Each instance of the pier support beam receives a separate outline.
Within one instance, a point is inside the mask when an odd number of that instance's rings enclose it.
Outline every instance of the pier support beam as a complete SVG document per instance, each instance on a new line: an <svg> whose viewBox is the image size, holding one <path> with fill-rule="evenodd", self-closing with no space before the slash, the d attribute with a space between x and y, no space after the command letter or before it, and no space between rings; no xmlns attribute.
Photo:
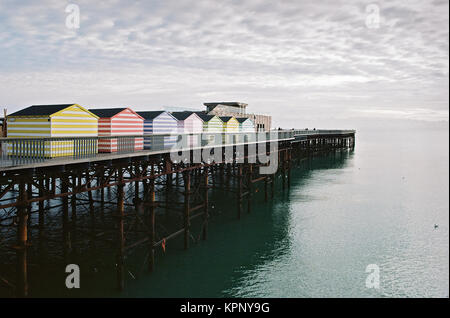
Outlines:
<svg viewBox="0 0 450 318"><path fill-rule="evenodd" d="M186 171L185 173L184 171L185 176L184 181L185 185L184 198L184 249L188 249L189 248L190 226L190 192L191 186L190 188L191 180L191 173L190 171Z"/></svg>
<svg viewBox="0 0 450 318"><path fill-rule="evenodd" d="M117 207L118 232L118 243L117 266L117 285L119 290L122 291L124 288L124 249L125 245L124 238L124 189L123 168L120 166L118 169L118 177L117 194L118 198Z"/></svg>
<svg viewBox="0 0 450 318"><path fill-rule="evenodd" d="M204 185L204 213L203 220L202 239L206 241L207 236L208 224L209 214L208 210L209 206L208 193L209 189L208 168L209 167L204 167L203 174L204 172L204 181L203 179Z"/></svg>
<svg viewBox="0 0 450 318"><path fill-rule="evenodd" d="M69 217L68 196L64 195L62 198L62 219L63 241L63 258L65 263L68 264L69 262L70 242L69 221ZM68 193L68 176L64 175L60 178L61 186L61 194L65 194Z"/></svg>
<svg viewBox="0 0 450 318"><path fill-rule="evenodd" d="M238 219L242 218L241 217L242 209L242 204L243 198L242 200L243 190L243 182L242 178L243 178L242 174L242 170L243 170L242 164L238 164L238 184L237 199L238 215Z"/></svg>
<svg viewBox="0 0 450 318"><path fill-rule="evenodd" d="M44 258L44 254L45 222L44 200L40 200L39 202L38 200L38 226L39 230L38 239L39 241L38 246L39 258L39 262L42 267L43 264ZM39 184L38 191L38 196L43 198L44 194L44 189L45 185L44 182L45 178L41 178L38 180Z"/></svg>
<svg viewBox="0 0 450 318"><path fill-rule="evenodd" d="M253 180L252 175L253 177L253 165L251 164L249 164L247 174L248 172L247 179L248 184L247 203L247 212L250 213L251 213L252 194L252 190Z"/></svg>
<svg viewBox="0 0 450 318"><path fill-rule="evenodd" d="M151 178L147 181L149 181L149 221L149 225L150 231L149 235L150 237L149 242L150 240L149 253L149 270L151 273L154 269L155 261L155 252L154 248L155 240L155 187L154 172L154 168L152 164L151 169Z"/></svg>
<svg viewBox="0 0 450 318"><path fill-rule="evenodd" d="M16 247L17 265L17 280L16 293L17 297L24 297L28 296L28 278L27 259L28 229L27 223L28 219L27 206L27 195L25 187L25 183L22 179L19 182L19 188L17 212L18 222L18 242Z"/></svg>

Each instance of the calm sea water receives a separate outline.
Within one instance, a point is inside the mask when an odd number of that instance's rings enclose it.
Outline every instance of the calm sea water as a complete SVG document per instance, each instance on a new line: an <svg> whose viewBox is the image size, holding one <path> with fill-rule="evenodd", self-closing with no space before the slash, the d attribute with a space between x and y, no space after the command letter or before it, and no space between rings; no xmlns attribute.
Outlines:
<svg viewBox="0 0 450 318"><path fill-rule="evenodd" d="M449 173L448 130L383 132L379 130L358 130L356 149L351 152L340 152L301 163L293 172L291 189L284 191L277 184L275 198L264 205L262 185L257 185L259 191L255 197L251 215L245 214L239 222L236 218L236 201L234 196L221 193L211 193L213 205L208 240L192 245L188 251L183 251L181 241L168 242L166 254L158 250L156 269L151 275L142 270L142 257L130 258L125 292L114 292L114 275L91 274L82 276L82 288L74 295L81 296L161 297L449 297ZM376 264L380 270L380 289L366 288L366 266ZM55 296L55 290L48 288L36 294L47 296ZM194 236L198 233L194 226Z"/></svg>
<svg viewBox="0 0 450 318"><path fill-rule="evenodd" d="M358 132L356 149L350 153L341 153L303 163L293 173L292 186L289 192L278 189L275 200L266 205L259 196L251 215L245 215L241 221L235 221L235 201L218 202L215 208L225 215L213 218L208 240L195 245L187 252L178 250L159 258L157 268L153 275L131 282L123 296L142 297L414 297L449 297L449 182L448 131L411 131L385 132L365 130ZM367 264L376 264L380 269L380 289L370 289L365 286Z"/></svg>

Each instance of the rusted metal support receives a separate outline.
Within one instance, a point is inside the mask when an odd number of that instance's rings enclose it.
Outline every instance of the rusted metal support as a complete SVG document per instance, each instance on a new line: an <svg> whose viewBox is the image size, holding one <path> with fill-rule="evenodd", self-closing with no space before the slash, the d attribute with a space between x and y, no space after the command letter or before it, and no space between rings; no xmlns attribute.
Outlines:
<svg viewBox="0 0 450 318"><path fill-rule="evenodd" d="M209 188L208 171L208 167L206 166L203 171L204 175L204 211L203 222L202 239L206 241L207 236L208 224L209 214L208 210L209 206L208 194Z"/></svg>
<svg viewBox="0 0 450 318"><path fill-rule="evenodd" d="M89 208L89 212L92 218L94 217L94 203L92 191L90 190L89 192L88 190ZM91 188L91 184L89 170L86 170L85 175L86 180L86 184L87 188Z"/></svg>
<svg viewBox="0 0 450 318"><path fill-rule="evenodd" d="M155 243L155 183L154 177L153 177L149 179L149 219L150 223L149 227L150 231L149 236L149 271L154 271L155 257L154 245ZM154 176L154 168L152 164L151 171L151 176Z"/></svg>
<svg viewBox="0 0 450 318"><path fill-rule="evenodd" d="M76 233L77 217L77 199L76 195L77 189L77 178L75 174L73 174L72 177L72 186L71 207L71 228L72 248L72 254L76 253L75 252L74 244L76 243L77 239Z"/></svg>
<svg viewBox="0 0 450 318"><path fill-rule="evenodd" d="M51 179L51 182L52 192L54 196L56 193L56 178L54 175Z"/></svg>
<svg viewBox="0 0 450 318"><path fill-rule="evenodd" d="M248 165L247 178L248 187L247 202L247 213L251 213L252 194L252 182L253 170L253 166L251 163Z"/></svg>
<svg viewBox="0 0 450 318"><path fill-rule="evenodd" d="M27 220L28 234L28 242L31 243L32 239L31 223L32 219L31 216L32 206L30 203L27 207L27 212L28 216L29 216ZM31 182L30 181L27 185L27 196L28 198L32 198L33 196L33 190L32 192L33 187Z"/></svg>
<svg viewBox="0 0 450 318"><path fill-rule="evenodd" d="M18 243L16 247L17 265L17 278L16 295L19 297L24 297L28 296L28 285L27 258L27 246L28 242L27 223L28 216L27 211L27 195L25 187L25 182L21 179L19 182L19 188L17 212L18 222Z"/></svg>
<svg viewBox="0 0 450 318"><path fill-rule="evenodd" d="M118 232L118 243L117 266L117 285L119 290L124 290L124 250L125 246L124 229L124 188L123 167L119 165L117 176L118 180L117 191L118 200L117 205Z"/></svg>
<svg viewBox="0 0 450 318"><path fill-rule="evenodd" d="M139 181L135 181L134 185L135 185L134 193L135 197L135 202L138 202L140 198L139 197L139 193L140 189L139 184L140 181L138 180ZM138 178L140 175L139 163L135 163L134 169L135 173L135 177ZM138 206L136 203L136 207Z"/></svg>
<svg viewBox="0 0 450 318"><path fill-rule="evenodd" d="M243 188L242 171L243 169L242 164L238 164L238 187L237 196L238 214L238 219L242 218L241 217L242 209L242 204Z"/></svg>
<svg viewBox="0 0 450 318"><path fill-rule="evenodd" d="M62 196L62 219L63 241L63 258L65 263L69 263L70 241L69 218L68 196ZM60 178L61 186L61 193L65 193L69 192L68 189L68 176L64 175Z"/></svg>
<svg viewBox="0 0 450 318"><path fill-rule="evenodd" d="M190 216L190 192L191 186L190 188L191 178L191 173L190 171L186 171L185 173L184 171L185 176L184 181L185 185L184 198L184 248L187 249L189 248L189 244Z"/></svg>
<svg viewBox="0 0 450 318"><path fill-rule="evenodd" d="M45 225L45 219L44 200L40 200L39 202L38 200L38 230L39 228L38 237L39 243L38 247L39 253L39 264L43 264L44 249ZM38 196L43 198L44 194L44 188L45 186L44 182L45 178L41 178L38 180L39 184L38 191Z"/></svg>

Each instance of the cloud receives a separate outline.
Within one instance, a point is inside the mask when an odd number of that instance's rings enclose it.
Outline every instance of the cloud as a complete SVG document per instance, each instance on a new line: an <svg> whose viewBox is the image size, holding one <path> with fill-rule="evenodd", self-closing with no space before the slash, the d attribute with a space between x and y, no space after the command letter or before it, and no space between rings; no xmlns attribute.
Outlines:
<svg viewBox="0 0 450 318"><path fill-rule="evenodd" d="M67 2L54 0L36 2L3 0L0 4L0 91L2 102L12 109L38 103L73 101L106 105L122 103L155 108L170 104L199 107L206 99L247 101L257 111L273 114L281 107L299 118L323 117L320 107L326 107L328 115L352 116L356 113L373 116L380 107L395 109L422 109L448 120L448 30L448 1L377 1L380 11L380 28L368 29L365 23L367 1L285 1L271 2L256 0L217 2L213 1L108 1L95 3L86 0L73 2L80 6L81 20L80 29L70 30L65 25ZM416 118L427 120L431 117L419 111ZM358 112L362 104L366 112Z"/></svg>

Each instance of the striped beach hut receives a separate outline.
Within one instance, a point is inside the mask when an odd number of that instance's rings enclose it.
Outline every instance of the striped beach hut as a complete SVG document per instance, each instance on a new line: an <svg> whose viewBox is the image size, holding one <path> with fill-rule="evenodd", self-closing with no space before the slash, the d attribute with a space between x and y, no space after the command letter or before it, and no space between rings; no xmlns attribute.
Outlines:
<svg viewBox="0 0 450 318"><path fill-rule="evenodd" d="M201 134L203 131L203 120L194 112L184 111L179 112L172 112L171 114L178 120L177 125L178 123L178 132L181 134ZM200 145L198 141L200 136L197 135L193 136L188 136L188 141L187 145L191 147Z"/></svg>
<svg viewBox="0 0 450 318"><path fill-rule="evenodd" d="M196 112L197 115L202 119L203 123L203 132L208 133L219 133L223 132L223 122L218 116L214 115L208 115L202 112Z"/></svg>
<svg viewBox="0 0 450 318"><path fill-rule="evenodd" d="M11 114L7 116L7 136L13 138L72 137L97 137L98 131L98 116L92 113L78 104L60 104L56 105L34 105ZM29 148L33 150L28 152L29 155L44 156L49 158L74 155L85 155L97 153L97 140L93 138L75 140L54 140L50 141L30 142ZM15 150L13 144L8 147L8 153L13 155L18 154L23 154L23 150Z"/></svg>
<svg viewBox="0 0 450 318"><path fill-rule="evenodd" d="M109 108L107 109L90 109L89 111L93 113L99 117L98 128L98 136L136 135L143 135L144 118L129 108ZM113 139L100 139L98 145L99 152L108 152L106 153L117 152L118 150L126 150L131 151L143 149L143 138L121 138L119 143L117 137Z"/></svg>
<svg viewBox="0 0 450 318"><path fill-rule="evenodd" d="M239 131L242 132L256 132L256 130L254 122L249 118L236 118L236 119L239 123Z"/></svg>
<svg viewBox="0 0 450 318"><path fill-rule="evenodd" d="M213 143L215 138L214 134L222 133L223 131L223 122L218 116L214 115L208 115L203 112L196 112L197 115L202 119L203 123L203 133L208 135L204 136L204 137L207 143ZM207 134L212 134L210 135Z"/></svg>
<svg viewBox="0 0 450 318"><path fill-rule="evenodd" d="M153 137L144 137L144 149L159 150L172 147L176 142L177 138L176 134L178 129L177 120L175 117L166 111L143 111L141 112L137 112L137 114L144 118L144 135L153 134L173 134L173 136L167 136L161 137L157 136Z"/></svg>
<svg viewBox="0 0 450 318"><path fill-rule="evenodd" d="M255 138L254 134L256 131L255 125L252 119L248 118L244 118L240 117L242 118L236 118L236 119L239 123L239 132L241 133L239 140L241 142L247 142ZM249 133L247 134L242 134L243 133Z"/></svg>
<svg viewBox="0 0 450 318"><path fill-rule="evenodd" d="M229 133L239 133L239 123L235 117L231 116L223 116L219 118L223 121L223 132L226 133L224 137L224 142L227 143L236 143L237 141L237 135L229 135Z"/></svg>

